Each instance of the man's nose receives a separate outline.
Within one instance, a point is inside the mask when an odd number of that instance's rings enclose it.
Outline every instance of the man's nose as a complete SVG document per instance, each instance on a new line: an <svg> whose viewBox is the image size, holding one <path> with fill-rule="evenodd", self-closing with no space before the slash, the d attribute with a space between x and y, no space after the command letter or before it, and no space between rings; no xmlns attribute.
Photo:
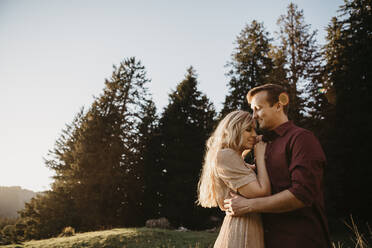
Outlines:
<svg viewBox="0 0 372 248"><path fill-rule="evenodd" d="M256 111L253 111L253 118L256 119L258 118L258 116Z"/></svg>

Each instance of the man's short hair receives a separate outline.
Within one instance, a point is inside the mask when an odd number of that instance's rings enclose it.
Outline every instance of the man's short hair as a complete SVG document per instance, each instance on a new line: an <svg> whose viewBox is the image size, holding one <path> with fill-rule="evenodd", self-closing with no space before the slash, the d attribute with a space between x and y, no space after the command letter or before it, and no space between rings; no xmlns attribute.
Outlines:
<svg viewBox="0 0 372 248"><path fill-rule="evenodd" d="M248 92L247 97L248 102L250 105L253 97L253 96L257 94L258 92L265 91L267 92L267 100L271 107L272 106L279 101L279 96L281 93L285 93L289 95L286 89L282 86L275 84L265 84L260 86L253 88ZM283 106L284 114L288 115L289 104Z"/></svg>

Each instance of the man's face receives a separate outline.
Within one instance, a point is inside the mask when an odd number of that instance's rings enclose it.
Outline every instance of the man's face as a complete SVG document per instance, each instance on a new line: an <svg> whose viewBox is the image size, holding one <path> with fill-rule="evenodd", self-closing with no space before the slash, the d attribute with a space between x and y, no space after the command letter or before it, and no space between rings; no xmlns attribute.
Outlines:
<svg viewBox="0 0 372 248"><path fill-rule="evenodd" d="M251 106L251 107L253 111L253 115L254 119L258 122L260 128L264 130L271 130L275 128L276 124L276 119L278 112L275 104L271 107L270 104L267 100L267 92L265 91L261 91L256 94L252 97Z"/></svg>

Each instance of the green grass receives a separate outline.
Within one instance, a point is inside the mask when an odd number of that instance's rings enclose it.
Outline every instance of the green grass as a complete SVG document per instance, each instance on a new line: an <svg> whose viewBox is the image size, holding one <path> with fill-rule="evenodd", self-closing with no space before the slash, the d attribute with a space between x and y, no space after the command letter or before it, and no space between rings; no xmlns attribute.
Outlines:
<svg viewBox="0 0 372 248"><path fill-rule="evenodd" d="M101 231L82 233L78 233L74 236L70 237L51 238L51 239L24 242L23 244L2 246L9 248L69 248L78 248L82 247L97 248L142 248L146 247L161 248L202 248L213 247L213 245L218 233L213 233L198 231L192 231L182 232L173 230L155 229L151 229L142 227L144 228L124 228Z"/></svg>
<svg viewBox="0 0 372 248"><path fill-rule="evenodd" d="M121 228L109 230L82 233L78 233L71 237L61 237L35 241L24 242L23 244L2 246L0 247L9 248L77 248L83 247L92 248L164 248L207 248L212 247L217 237L218 232L211 233L204 231L190 231L182 232L173 230L142 228ZM341 228L336 232L332 233L333 248L368 248L372 242L372 234L371 229L360 231L351 217L351 223L347 224L348 232L345 228Z"/></svg>

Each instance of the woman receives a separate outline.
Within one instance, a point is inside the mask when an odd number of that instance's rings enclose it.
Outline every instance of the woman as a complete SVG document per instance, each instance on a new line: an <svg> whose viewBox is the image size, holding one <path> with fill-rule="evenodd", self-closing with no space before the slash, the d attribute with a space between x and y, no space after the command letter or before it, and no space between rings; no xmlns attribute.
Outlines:
<svg viewBox="0 0 372 248"><path fill-rule="evenodd" d="M212 135L208 140L205 158L201 176L198 186L198 204L204 207L214 207L219 206L222 211L230 211L224 208L224 199L228 198L230 190L247 198L260 197L265 196L270 194L270 184L265 165L264 154L265 154L266 144L261 141L256 144L254 148L256 161L257 174L248 166L245 163L242 156L248 150L253 148L255 141L256 134L254 128L254 122L250 113L243 111L235 111L230 113L220 122ZM245 247L250 248L264 248L262 223L259 214L246 214L246 215L234 217L230 215L226 215L213 248L224 248L228 247L241 248Z"/></svg>

